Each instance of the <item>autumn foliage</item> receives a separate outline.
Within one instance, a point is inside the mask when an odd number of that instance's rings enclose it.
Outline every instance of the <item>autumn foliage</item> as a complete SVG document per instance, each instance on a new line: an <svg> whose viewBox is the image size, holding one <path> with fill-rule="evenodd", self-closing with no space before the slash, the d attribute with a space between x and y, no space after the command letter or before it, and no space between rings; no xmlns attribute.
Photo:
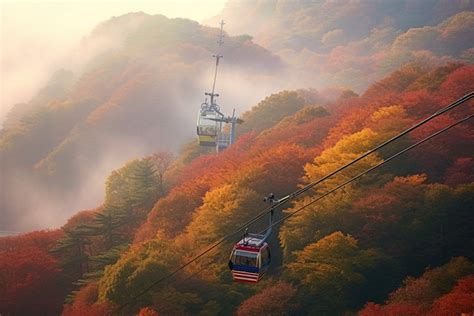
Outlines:
<svg viewBox="0 0 474 316"><path fill-rule="evenodd" d="M59 262L49 251L63 233L59 231L38 231L15 237L1 238L0 255L0 313L21 315L34 314L41 310L44 314L54 314L60 312L63 300L69 288Z"/></svg>
<svg viewBox="0 0 474 316"><path fill-rule="evenodd" d="M91 315L95 316L108 315L114 315L116 307L108 303L97 303L98 293L98 285L95 283L91 283L80 289L76 296L73 305L66 305L62 313L63 316L70 316Z"/></svg>
<svg viewBox="0 0 474 316"><path fill-rule="evenodd" d="M288 283L280 282L266 289L244 301L238 308L236 313L238 316L253 315L289 315L296 310L295 299L296 291L295 287Z"/></svg>
<svg viewBox="0 0 474 316"><path fill-rule="evenodd" d="M434 301L433 307L431 313L434 315L453 315L472 314L474 311L474 275L470 275L459 280L451 292L442 296Z"/></svg>
<svg viewBox="0 0 474 316"><path fill-rule="evenodd" d="M473 104L465 104L355 164L294 199L275 213L279 218L294 211L298 213L275 227L271 240L272 264L267 276L256 287L232 283L226 264L231 246L241 235L236 234L200 260L186 267L165 284L152 285L266 208L263 197L271 193L281 197L336 170L444 106L474 89L474 67L458 63L435 67L410 63L359 95L345 91L333 102L326 101L315 91L285 91L269 96L245 114L238 141L223 153L207 153L191 143L172 162L169 153L159 153L131 161L111 174L106 183L106 196L101 206L75 215L60 230L0 238L0 312L7 314L33 313L38 310L58 314L66 298L63 315L109 315L119 305L148 288L139 300L127 306L125 312L132 315L201 314L275 315L296 314L337 315L355 313L362 315L450 315L473 312L473 204L472 149L474 135L469 122L457 127L324 198L312 203L326 192L386 159L399 150L469 114ZM249 227L250 231L259 231L267 226L267 218ZM92 116L100 120L105 110ZM46 292L40 290L46 286L52 290Z"/></svg>
<svg viewBox="0 0 474 316"><path fill-rule="evenodd" d="M464 258L456 258L441 267L427 270L423 275L418 278L409 277L403 282L403 286L390 294L389 299L385 305L376 304L371 302L366 304L363 310L359 312L360 316L384 315L388 316L395 315L460 315L464 313L469 314L474 311L473 299L473 291L474 265Z"/></svg>

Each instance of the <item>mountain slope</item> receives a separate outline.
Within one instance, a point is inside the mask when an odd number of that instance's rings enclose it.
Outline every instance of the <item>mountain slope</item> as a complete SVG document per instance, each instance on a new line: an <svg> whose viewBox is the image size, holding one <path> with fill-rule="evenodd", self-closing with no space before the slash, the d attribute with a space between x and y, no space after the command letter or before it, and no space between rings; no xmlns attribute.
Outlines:
<svg viewBox="0 0 474 316"><path fill-rule="evenodd" d="M46 87L28 104L15 106L1 133L2 177L2 227L11 230L38 228L34 215L44 217L43 227L51 227L65 220L73 209L93 207L102 199L101 188L103 180L110 171L130 159L160 150L177 150L185 140L193 137L196 111L203 100L203 93L209 88L213 69L211 56L216 48L217 29L206 27L186 19L169 19L161 15L152 16L142 13L134 13L111 19L98 26L83 43L83 54L97 46L102 47L77 74L65 70L57 73ZM278 58L251 42L248 37L226 37L222 52L225 56L217 89L226 97L221 100L225 111L230 111L236 99L240 107L264 93L265 89L254 95L242 96L243 91L234 89L239 82L276 74L282 66ZM24 221L17 219L17 213L32 217ZM26 200L22 189L31 192ZM233 78L237 73L243 73L237 81ZM234 84L229 85L229 77Z"/></svg>
<svg viewBox="0 0 474 316"><path fill-rule="evenodd" d="M235 1L229 0L219 16L206 22L214 25L221 17L228 23L230 31L236 34L244 33L253 36L255 41L281 57L292 68L288 75L301 86L320 87L343 85L360 92L366 89L371 83L384 77L407 62L415 60L442 63L447 60L461 59L472 64L472 41L466 40L473 37L474 1L454 1L440 0L418 1L294 1Z"/></svg>
<svg viewBox="0 0 474 316"><path fill-rule="evenodd" d="M72 218L55 238L54 259L60 262L63 275L82 284L70 299L64 310L64 315L80 315L86 313L113 314L118 306L202 251L264 208L261 198L270 192L281 196L323 176L473 89L474 67L457 64L432 69L417 65L405 66L371 87L361 97L345 91L337 101L320 106L300 101L317 99L316 91L282 92L268 97L244 115L250 123L252 117L260 118L231 148L220 154L209 153L190 159L186 150L165 173L167 191L163 193L154 171L159 160L153 156L134 161L113 172L107 181L106 198L102 206L93 211L82 212ZM275 228L271 239L272 267L259 286L244 286L232 283L226 263L233 241L227 241L212 253L175 276L168 284L159 284L127 307L126 313L135 314L145 306L153 312L168 314L231 314L237 311L254 310L270 312L281 311L282 306L268 304L268 295L281 295L281 288L289 290L288 306L294 313L338 315L363 309L364 316L388 310L416 311L422 315L449 310L470 312L468 302L451 309L449 295L461 295L459 287L469 285L474 257L472 228L473 180L468 173L473 164L470 146L474 138L469 122L451 130L321 201L312 205ZM301 207L327 190L381 161L398 150L468 114L473 105L470 101L409 135L398 143L378 152L320 185L276 214L277 218ZM21 236L0 244L0 250L18 256L25 246ZM251 232L265 228L266 219L250 227ZM70 287L54 289L65 295ZM424 274L427 266L440 267ZM45 251L45 246L39 245L35 251ZM422 276L419 281L407 276ZM15 267L8 265L8 271L14 272ZM2 309L20 306L14 303ZM379 305L389 297L387 305ZM28 258L24 264L33 264Z"/></svg>

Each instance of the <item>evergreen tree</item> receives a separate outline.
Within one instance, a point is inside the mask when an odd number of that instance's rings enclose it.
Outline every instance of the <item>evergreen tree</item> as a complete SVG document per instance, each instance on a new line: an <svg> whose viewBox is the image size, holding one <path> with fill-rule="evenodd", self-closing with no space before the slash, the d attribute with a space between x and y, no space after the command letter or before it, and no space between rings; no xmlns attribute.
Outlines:
<svg viewBox="0 0 474 316"><path fill-rule="evenodd" d="M90 230L86 225L79 225L71 229L65 229L65 236L58 240L57 245L52 249L52 253L61 254L61 263L64 269L69 270L70 275L77 275L80 279L86 271L87 273L89 268L88 255L89 253L87 248L91 243L88 237Z"/></svg>

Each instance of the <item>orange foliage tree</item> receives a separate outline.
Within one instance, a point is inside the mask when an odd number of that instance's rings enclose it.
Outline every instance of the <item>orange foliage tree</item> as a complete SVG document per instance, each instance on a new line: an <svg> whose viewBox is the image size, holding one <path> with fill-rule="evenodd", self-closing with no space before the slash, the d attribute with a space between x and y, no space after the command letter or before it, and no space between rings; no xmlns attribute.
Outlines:
<svg viewBox="0 0 474 316"><path fill-rule="evenodd" d="M266 315L289 315L295 312L297 308L297 304L295 303L296 289L291 283L279 282L242 302L235 313L239 316Z"/></svg>
<svg viewBox="0 0 474 316"><path fill-rule="evenodd" d="M191 219L192 213L195 209L201 205L202 201L202 197L209 188L208 184L202 181L190 181L174 188L163 198L158 201L147 216L147 220L139 229L136 234L134 242L141 242L155 237L158 231L162 231L169 236L175 235L182 231Z"/></svg>
<svg viewBox="0 0 474 316"><path fill-rule="evenodd" d="M471 157L461 157L456 160L452 166L447 169L444 178L446 184L453 185L465 183L469 183L474 182L474 174L470 171L474 170L474 159Z"/></svg>
<svg viewBox="0 0 474 316"><path fill-rule="evenodd" d="M75 297L73 305L65 305L64 309L62 313L63 316L79 316L83 315L102 316L102 315L106 316L115 314L114 306L108 302L97 303L98 293L98 287L97 283L93 282L87 284L79 290Z"/></svg>
<svg viewBox="0 0 474 316"><path fill-rule="evenodd" d="M474 313L474 273L473 275L467 276L459 280L456 285L450 293L444 295L437 299L434 303L433 308L430 313L431 315L442 316L470 314Z"/></svg>
<svg viewBox="0 0 474 316"><path fill-rule="evenodd" d="M402 236L400 221L407 221L406 217L420 208L423 201L421 198L426 190L426 175L414 175L405 177L397 177L379 189L375 189L368 194L354 201L351 206L350 215L347 219L346 226L355 227L354 232L363 244L374 247L382 247L387 252L394 255L399 255L401 245L399 237Z"/></svg>
<svg viewBox="0 0 474 316"><path fill-rule="evenodd" d="M159 316L158 312L153 309L152 309L148 307L145 307L141 309L140 310L135 316Z"/></svg>
<svg viewBox="0 0 474 316"><path fill-rule="evenodd" d="M20 235L0 238L0 313L9 314L33 314L40 311L46 314L56 314L60 311L62 303L69 289L66 279L57 259L49 251L64 234L60 229L51 231L37 231Z"/></svg>
<svg viewBox="0 0 474 316"><path fill-rule="evenodd" d="M34 231L29 233L23 234L16 236L9 236L0 238L0 251L14 251L19 250L23 248L33 247L38 248L42 250L48 250L52 248L55 244L59 238L61 238L64 234L62 230L56 229L58 230L42 231Z"/></svg>
<svg viewBox="0 0 474 316"><path fill-rule="evenodd" d="M470 92L474 91L474 82L472 79L474 76L474 65L466 65L457 69L447 76L445 80L441 86L442 93L440 94L443 98L445 104L452 102ZM473 102L471 99L470 104L472 109Z"/></svg>
<svg viewBox="0 0 474 316"><path fill-rule="evenodd" d="M474 131L468 123L459 125L444 133L438 136L434 139L420 146L418 150L415 150L409 153L409 158L416 163L419 171L426 173L436 180L442 179L446 169L450 167L458 157L469 155L469 149L468 145L474 143ZM455 122L455 119L450 115L445 115L437 118L428 124L414 131L410 134L415 140L419 140L434 132Z"/></svg>
<svg viewBox="0 0 474 316"><path fill-rule="evenodd" d="M359 316L395 316L399 315L414 316L425 316L426 312L420 306L412 304L402 303L392 304L384 306L370 302L365 305L363 310L358 313Z"/></svg>
<svg viewBox="0 0 474 316"><path fill-rule="evenodd" d="M40 312L46 314L58 314L67 290L67 284L64 279L58 260L48 253L48 251L37 247L30 246L15 250L0 251L0 313L5 314L32 315Z"/></svg>
<svg viewBox="0 0 474 316"><path fill-rule="evenodd" d="M441 267L426 270L424 274L418 278L409 277L405 279L402 286L391 293L385 305L371 303L367 303L364 308L359 314L363 316L382 315L392 316L393 315L458 315L463 311L472 312L473 280L474 264L466 259L461 257L457 257Z"/></svg>

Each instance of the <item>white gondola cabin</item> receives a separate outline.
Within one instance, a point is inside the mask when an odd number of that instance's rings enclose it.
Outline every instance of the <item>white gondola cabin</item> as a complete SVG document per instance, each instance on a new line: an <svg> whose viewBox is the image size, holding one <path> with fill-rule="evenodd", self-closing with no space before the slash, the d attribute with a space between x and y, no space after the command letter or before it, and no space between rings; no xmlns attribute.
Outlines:
<svg viewBox="0 0 474 316"><path fill-rule="evenodd" d="M210 146L215 147L217 142L217 138L221 131L222 122L220 120L222 119L222 115L215 110L206 108L202 108L198 113L197 128L197 133L199 145L204 146Z"/></svg>

